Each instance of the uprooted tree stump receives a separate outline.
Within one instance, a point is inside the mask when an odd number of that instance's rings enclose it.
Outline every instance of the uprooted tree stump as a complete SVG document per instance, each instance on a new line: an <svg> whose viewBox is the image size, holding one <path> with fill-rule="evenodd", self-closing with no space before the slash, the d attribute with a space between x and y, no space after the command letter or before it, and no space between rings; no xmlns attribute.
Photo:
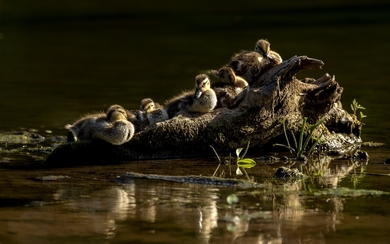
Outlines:
<svg viewBox="0 0 390 244"><path fill-rule="evenodd" d="M206 114L182 114L169 120L148 127L144 130L134 135L131 141L120 146L116 146L100 141L83 141L67 143L58 146L46 160L44 164L51 166L66 166L84 164L96 164L145 159L160 159L209 155L213 153L208 145L212 145L218 152L222 152L246 146L249 140L251 148L260 148L265 146L271 141L283 134L283 122L285 118L287 130L299 133L304 117L307 117L308 123L313 124L321 119L325 120L315 132L322 133L323 142L329 150L340 152L346 147L360 142L361 123L342 108L340 100L343 90L335 80L335 78L326 74L318 79L306 78L300 81L295 77L300 71L308 69L320 69L323 65L323 61L302 56L298 57L294 56L269 70L255 82L251 86L247 96L237 108L231 109L221 108Z"/></svg>

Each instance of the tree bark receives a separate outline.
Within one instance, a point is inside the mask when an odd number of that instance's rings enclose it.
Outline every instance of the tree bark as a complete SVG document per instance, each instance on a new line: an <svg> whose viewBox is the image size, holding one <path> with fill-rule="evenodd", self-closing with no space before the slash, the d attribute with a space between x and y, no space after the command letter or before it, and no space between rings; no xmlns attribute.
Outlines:
<svg viewBox="0 0 390 244"><path fill-rule="evenodd" d="M205 114L194 114L184 113L176 117L149 127L138 133L127 143L117 147L101 141L85 141L68 143L58 146L46 160L44 164L54 166L109 163L145 159L155 159L185 157L210 155L214 153L208 145L212 146L219 152L224 152L246 146L249 141L251 147L261 148L279 137L283 134L283 121L286 120L286 128L298 134L305 116L309 124L313 124L322 119L326 121L320 125L315 133L318 137L321 131L324 143L329 150L340 151L348 145L353 145L360 142L361 123L342 108L340 100L343 90L335 80L335 78L327 74L317 79L309 78L299 80L295 77L300 71L308 69L321 69L323 61L302 56L298 57L294 56L269 70L251 85L248 94L238 107L233 109L221 108ZM285 143L284 139L279 143Z"/></svg>

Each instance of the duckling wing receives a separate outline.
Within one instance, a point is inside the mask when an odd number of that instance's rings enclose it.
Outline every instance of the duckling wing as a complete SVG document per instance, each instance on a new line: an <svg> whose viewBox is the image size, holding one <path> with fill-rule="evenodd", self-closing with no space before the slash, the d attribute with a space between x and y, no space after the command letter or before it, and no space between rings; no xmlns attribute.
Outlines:
<svg viewBox="0 0 390 244"><path fill-rule="evenodd" d="M158 109L153 111L149 113L148 113L147 117L149 121L150 124L153 124L164 121L169 119L169 117L165 109Z"/></svg>
<svg viewBox="0 0 390 244"><path fill-rule="evenodd" d="M193 97L194 91L186 91L175 97L166 102L165 110L170 118L174 117L178 112L182 111L186 111L192 106L194 102L194 98Z"/></svg>
<svg viewBox="0 0 390 244"><path fill-rule="evenodd" d="M228 86L226 86L222 87L214 88L214 90L216 94L218 103L217 104L217 108L222 107L231 108L236 102L236 95L235 91L232 87Z"/></svg>
<svg viewBox="0 0 390 244"><path fill-rule="evenodd" d="M196 112L205 113L209 112L215 108L217 104L217 98L215 93L214 90L210 89L206 91L202 93L202 94L198 99L194 99L193 102L192 107L191 105L188 109L189 112Z"/></svg>
<svg viewBox="0 0 390 244"><path fill-rule="evenodd" d="M112 124L110 123L104 128L95 131L93 135L93 139L98 139L103 140L111 144L116 145L120 145L130 140L134 134L134 126L129 121L125 120L119 120Z"/></svg>
<svg viewBox="0 0 390 244"><path fill-rule="evenodd" d="M268 61L262 57L259 53L253 51L249 51L234 55L231 59L231 61L228 65L228 67L231 67L234 71L237 76L240 76L250 83L251 83L257 80L260 76L262 71L262 67L269 63L268 62Z"/></svg>
<svg viewBox="0 0 390 244"><path fill-rule="evenodd" d="M66 124L65 128L71 131L78 140L90 140L92 136L92 132L98 129L102 126L104 127L107 122L105 121L106 115L104 114L90 114L92 115L87 115L78 120L73 124ZM102 124L104 125L99 125Z"/></svg>

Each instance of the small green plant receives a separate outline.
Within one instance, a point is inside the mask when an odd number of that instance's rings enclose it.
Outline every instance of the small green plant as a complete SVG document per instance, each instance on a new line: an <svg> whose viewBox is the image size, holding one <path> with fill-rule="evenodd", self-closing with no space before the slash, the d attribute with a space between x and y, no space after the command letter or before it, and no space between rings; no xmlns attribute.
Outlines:
<svg viewBox="0 0 390 244"><path fill-rule="evenodd" d="M351 107L352 110L354 115L357 116L358 111L359 109L364 111L365 107L361 106L356 100L355 98L352 102ZM359 115L360 115L359 121L362 121L363 118L367 117L367 115L364 115L362 111L359 111Z"/></svg>
<svg viewBox="0 0 390 244"><path fill-rule="evenodd" d="M274 146L281 146L289 149L291 154L295 154L295 158L300 160L306 151L306 156L310 156L312 152L319 142L320 142L323 132L323 130L321 134L318 138L313 137L313 133L316 128L321 124L323 123L323 120L319 120L316 124L312 125L308 125L307 132L305 132L306 129L307 117L305 117L302 124L299 136L299 140L296 139L295 135L291 130L291 136L292 136L295 148L294 149L291 145L288 137L285 123L286 119L284 119L282 123L283 125L283 129L287 144L288 145L282 144L274 144ZM308 150L307 148L310 141L310 140L314 140L314 142ZM308 135L305 139L304 136L305 134L309 134Z"/></svg>
<svg viewBox="0 0 390 244"><path fill-rule="evenodd" d="M245 158L249 148L250 142L248 142L247 146L243 154L241 155L240 155L243 149L244 148L240 148L236 149L236 157L237 155L236 162L237 167L236 174L238 175L242 175L243 170L248 180L250 179L245 169L251 168L255 166L256 162L252 159L248 158ZM219 164L214 172L213 176L215 176L219 168L222 163L222 161L220 157L214 148L210 145L217 157L219 162ZM232 158L230 155L227 161L226 161L229 166L232 164Z"/></svg>

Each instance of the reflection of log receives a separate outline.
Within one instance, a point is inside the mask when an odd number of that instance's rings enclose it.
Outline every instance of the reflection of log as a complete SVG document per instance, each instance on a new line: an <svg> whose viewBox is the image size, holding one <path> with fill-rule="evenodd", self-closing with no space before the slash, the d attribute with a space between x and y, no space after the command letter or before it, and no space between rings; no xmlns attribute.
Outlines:
<svg viewBox="0 0 390 244"><path fill-rule="evenodd" d="M218 151L225 151L245 146L249 140L251 147L263 147L270 141L283 133L282 124L283 119L287 118L287 129L298 132L304 117L308 117L308 123L314 123L323 118L327 121L320 126L318 131L324 131L324 139L329 148L338 148L350 143L360 142L360 129L361 123L341 108L340 98L343 90L335 80L335 79L327 74L317 80L309 78L300 81L294 76L302 70L322 67L322 61L304 56L291 58L272 68L257 81L252 84L247 96L236 109L218 109L206 114L182 114L172 119L147 128L139 133L135 134L131 141L121 146L114 146L101 142L82 142L68 143L57 147L45 162L49 165L59 165L72 163L97 163L97 160L113 162L129 160L199 156L212 153L209 145L213 146Z"/></svg>

